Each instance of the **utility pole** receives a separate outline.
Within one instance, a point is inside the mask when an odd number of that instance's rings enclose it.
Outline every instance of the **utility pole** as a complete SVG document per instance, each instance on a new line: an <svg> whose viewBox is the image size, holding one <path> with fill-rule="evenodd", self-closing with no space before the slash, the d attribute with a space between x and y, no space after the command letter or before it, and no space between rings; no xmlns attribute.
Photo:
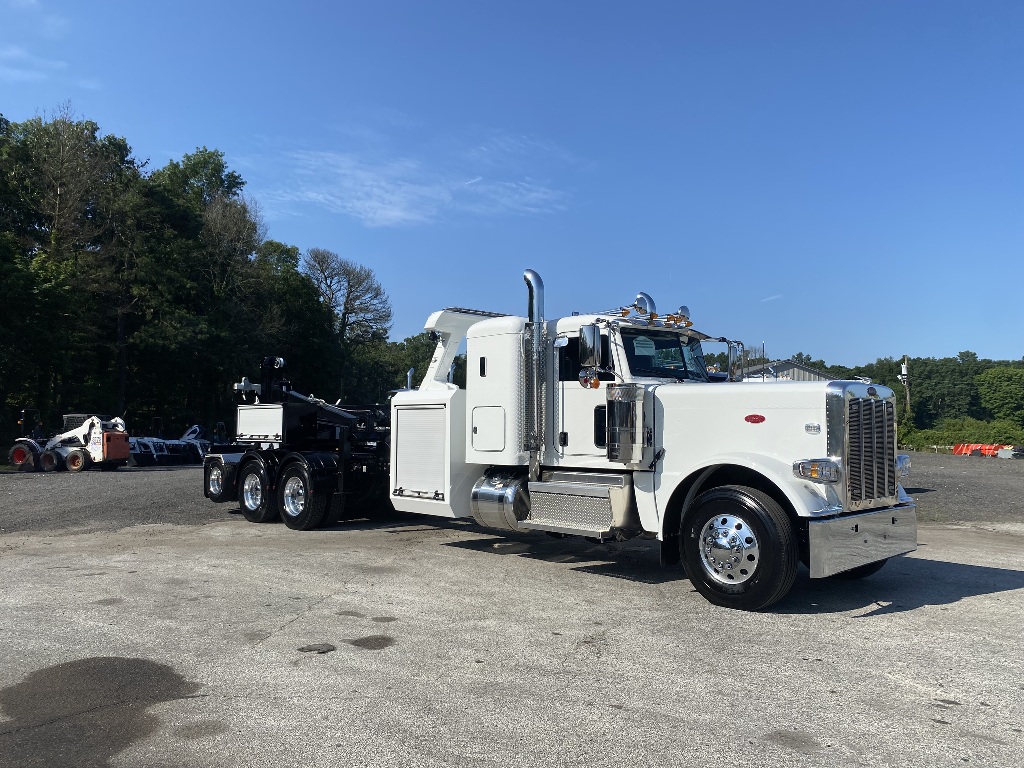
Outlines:
<svg viewBox="0 0 1024 768"><path fill-rule="evenodd" d="M911 426L913 422L913 417L911 408L909 367L907 355L905 356L901 368L901 372L898 377L900 381L903 385L905 390L905 406L904 423Z"/></svg>

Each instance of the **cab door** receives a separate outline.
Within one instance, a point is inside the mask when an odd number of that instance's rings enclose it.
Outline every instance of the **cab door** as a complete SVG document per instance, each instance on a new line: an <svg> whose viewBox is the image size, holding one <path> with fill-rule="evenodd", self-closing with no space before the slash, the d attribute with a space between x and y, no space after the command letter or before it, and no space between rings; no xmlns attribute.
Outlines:
<svg viewBox="0 0 1024 768"><path fill-rule="evenodd" d="M614 378L612 374L600 373L599 388L584 387L580 384L579 339L570 335L566 345L558 348L556 392L555 449L564 464L582 460L590 467L598 462L606 462L606 381ZM609 361L606 335L602 337L603 359Z"/></svg>

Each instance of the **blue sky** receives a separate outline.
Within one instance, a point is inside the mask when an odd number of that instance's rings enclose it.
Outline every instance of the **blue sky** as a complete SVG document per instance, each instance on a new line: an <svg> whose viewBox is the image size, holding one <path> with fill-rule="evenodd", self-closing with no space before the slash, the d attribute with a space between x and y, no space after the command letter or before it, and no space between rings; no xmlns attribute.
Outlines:
<svg viewBox="0 0 1024 768"><path fill-rule="evenodd" d="M715 0L677 2L382 0L370 2L72 2L68 0L0 0L0 113L18 122L69 100L77 114L124 138L155 168L202 145L221 150L263 212L269 237L305 248L324 247L374 269L394 304L393 339L414 335L432 310L453 305L525 314L524 268L535 268L545 279L548 317L626 305L642 289L665 311L687 303L700 330L765 345L771 358L801 353L852 366L888 356L952 356L969 349L988 359L1024 357L1024 2Z"/></svg>

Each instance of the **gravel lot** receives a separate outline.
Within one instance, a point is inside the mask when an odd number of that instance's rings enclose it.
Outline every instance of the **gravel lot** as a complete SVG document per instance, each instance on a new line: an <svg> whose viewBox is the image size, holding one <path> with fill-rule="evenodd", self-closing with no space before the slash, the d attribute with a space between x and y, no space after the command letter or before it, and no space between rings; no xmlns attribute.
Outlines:
<svg viewBox="0 0 1024 768"><path fill-rule="evenodd" d="M928 522L944 522L1024 524L1024 460L1018 460L922 453L912 453L912 469L907 488L918 504L919 519Z"/></svg>
<svg viewBox="0 0 1024 768"><path fill-rule="evenodd" d="M1024 461L915 454L910 485L921 512L920 549L861 582L811 581L803 570L791 595L766 614L732 612L708 605L679 573L660 570L652 541L605 545L533 535L500 536L466 523L394 514L303 534L278 525L249 525L230 507L203 500L199 468L51 474L0 474L0 637L6 660L0 671L0 766L533 766L764 765L845 766L981 764L1009 768L1024 765L1024 664L1019 650L1024 627Z"/></svg>

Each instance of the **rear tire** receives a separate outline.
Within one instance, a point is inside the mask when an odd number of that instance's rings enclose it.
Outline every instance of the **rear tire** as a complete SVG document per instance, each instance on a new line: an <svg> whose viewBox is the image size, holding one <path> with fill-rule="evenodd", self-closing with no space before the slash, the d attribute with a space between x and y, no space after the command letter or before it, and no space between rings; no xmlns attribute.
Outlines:
<svg viewBox="0 0 1024 768"><path fill-rule="evenodd" d="M743 486L722 486L702 493L694 502L681 524L680 535L681 558L691 583L708 601L721 606L744 610L761 610L783 598L793 586L799 561L797 537L788 516L776 501L761 491Z"/></svg>
<svg viewBox="0 0 1024 768"><path fill-rule="evenodd" d="M69 452L65 458L66 469L72 472L78 472L86 470L89 466L91 462L87 453L81 449L74 449Z"/></svg>
<svg viewBox="0 0 1024 768"><path fill-rule="evenodd" d="M257 461L251 461L242 469L239 481L239 500L242 513L246 520L253 523L265 523L275 521L279 516L279 511L270 492L269 481L266 470Z"/></svg>
<svg viewBox="0 0 1024 768"><path fill-rule="evenodd" d="M295 463L288 466L281 474L277 491L278 503L284 523L293 530L312 530L324 523L327 510L330 505L331 495L326 493L317 493L312 487L308 470L301 463Z"/></svg>
<svg viewBox="0 0 1024 768"><path fill-rule="evenodd" d="M58 471L64 468L64 461L62 456L54 450L48 450L40 454L39 461L40 468L45 472Z"/></svg>

